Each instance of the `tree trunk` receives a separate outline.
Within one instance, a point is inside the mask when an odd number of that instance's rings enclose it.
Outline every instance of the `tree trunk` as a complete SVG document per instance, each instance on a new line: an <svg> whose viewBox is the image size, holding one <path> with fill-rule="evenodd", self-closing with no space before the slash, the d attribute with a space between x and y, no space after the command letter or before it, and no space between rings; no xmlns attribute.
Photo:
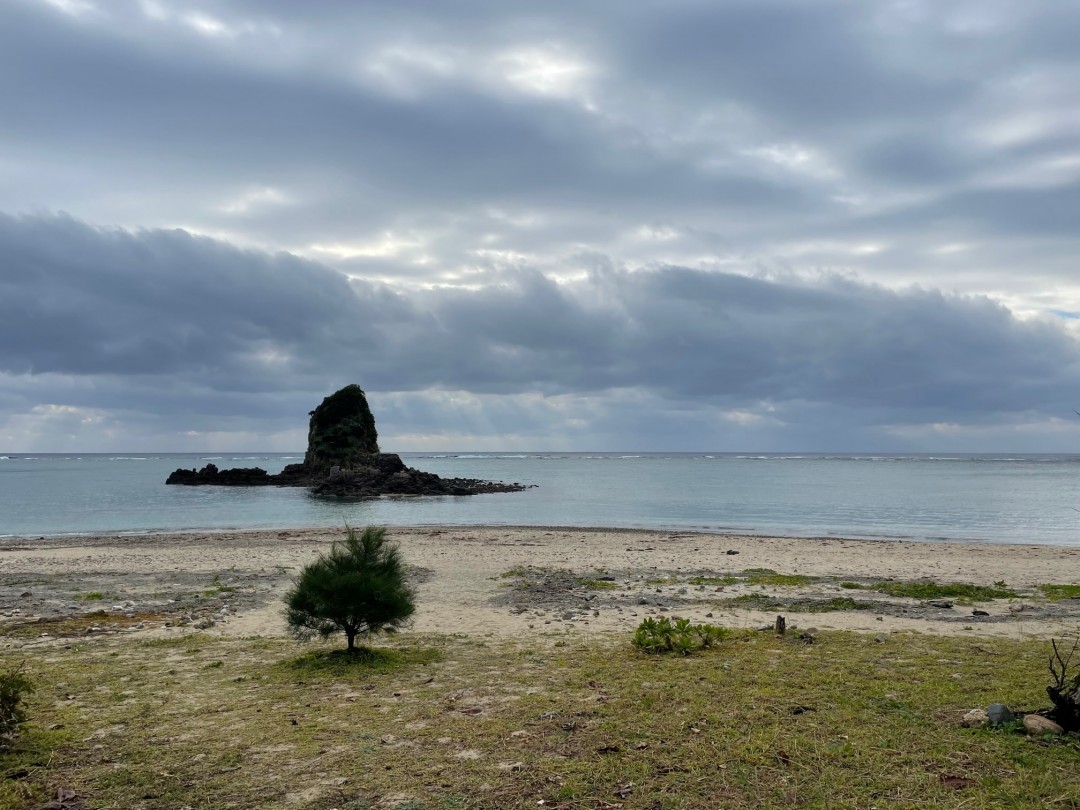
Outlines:
<svg viewBox="0 0 1080 810"><path fill-rule="evenodd" d="M345 632L347 637L347 651L351 653L355 651L355 638L357 633L356 629L346 628Z"/></svg>

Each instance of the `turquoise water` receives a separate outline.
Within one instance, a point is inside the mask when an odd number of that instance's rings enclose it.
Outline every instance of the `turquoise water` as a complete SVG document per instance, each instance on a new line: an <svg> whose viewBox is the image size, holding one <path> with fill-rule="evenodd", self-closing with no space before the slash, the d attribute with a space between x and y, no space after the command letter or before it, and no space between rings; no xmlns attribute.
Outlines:
<svg viewBox="0 0 1080 810"><path fill-rule="evenodd" d="M775 454L487 453L401 454L408 465L443 475L538 484L523 493L347 502L314 498L302 489L272 488L165 487L164 480L175 467L200 467L211 461L220 467L259 466L275 473L302 454L256 453L47 455L0 453L0 536L210 529L365 525L476 524L634 527L807 536L894 537L921 539L1080 545L1080 455L936 456Z"/></svg>

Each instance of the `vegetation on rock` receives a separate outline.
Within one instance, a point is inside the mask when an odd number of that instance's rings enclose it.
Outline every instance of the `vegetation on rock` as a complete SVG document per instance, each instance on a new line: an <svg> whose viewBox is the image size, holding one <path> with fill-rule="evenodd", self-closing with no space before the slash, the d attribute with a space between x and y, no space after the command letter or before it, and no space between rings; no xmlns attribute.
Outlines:
<svg viewBox="0 0 1080 810"><path fill-rule="evenodd" d="M308 447L304 463L310 468L322 468L336 465L348 468L367 456L380 453L374 418L366 399L364 391L357 385L351 384L325 398L321 404L310 414Z"/></svg>
<svg viewBox="0 0 1080 810"><path fill-rule="evenodd" d="M286 597L287 619L291 631L298 639L308 639L316 635L328 637L338 632L345 632L349 652L355 650L355 639L384 632L394 632L408 621L415 609L412 593L405 580L405 566L395 545L389 542L384 528L367 527L361 534L349 528L345 541L333 544L331 551L303 569Z"/></svg>

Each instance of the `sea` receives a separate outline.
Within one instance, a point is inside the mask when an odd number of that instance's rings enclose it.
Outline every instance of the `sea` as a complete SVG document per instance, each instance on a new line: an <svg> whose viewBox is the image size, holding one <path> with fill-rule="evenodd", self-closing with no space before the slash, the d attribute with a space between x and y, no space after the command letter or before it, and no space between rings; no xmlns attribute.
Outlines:
<svg viewBox="0 0 1080 810"><path fill-rule="evenodd" d="M272 473L303 458L298 453L228 453L0 454L0 537L32 538L57 535L118 534L226 529L428 525L511 525L632 528L805 537L830 536L1080 546L1080 455L1022 454L604 453L401 453L406 465L441 475L536 485L522 492L458 497L421 497L345 500L314 497L306 489L269 487L243 488L165 486L167 475L177 467L260 467Z"/></svg>

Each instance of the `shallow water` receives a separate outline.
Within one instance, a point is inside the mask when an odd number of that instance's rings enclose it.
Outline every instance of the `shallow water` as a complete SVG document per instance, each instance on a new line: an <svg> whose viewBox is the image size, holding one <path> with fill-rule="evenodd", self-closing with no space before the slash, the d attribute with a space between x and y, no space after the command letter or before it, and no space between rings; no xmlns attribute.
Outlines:
<svg viewBox="0 0 1080 810"><path fill-rule="evenodd" d="M273 473L300 459L301 453L105 454L64 455L0 453L0 535L30 536L72 533L133 532L222 528L266 528L357 525L480 524L636 527L806 536L897 537L921 539L1080 545L1080 455L831 455L795 454L473 453L401 454L408 465L443 475L538 484L523 493L452 497L389 499L351 502L313 498L304 489L265 488L166 487L163 480L175 467L200 467L212 461L220 467L259 466Z"/></svg>

